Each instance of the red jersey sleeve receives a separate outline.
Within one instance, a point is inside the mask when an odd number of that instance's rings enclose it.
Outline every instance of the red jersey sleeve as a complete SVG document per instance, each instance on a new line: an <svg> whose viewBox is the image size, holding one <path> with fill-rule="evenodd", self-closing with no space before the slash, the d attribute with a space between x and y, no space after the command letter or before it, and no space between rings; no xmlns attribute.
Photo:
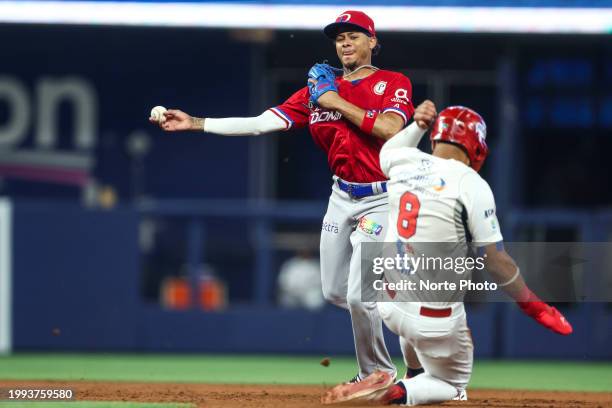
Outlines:
<svg viewBox="0 0 612 408"><path fill-rule="evenodd" d="M302 128L308 125L310 112L309 103L309 92L307 86L292 94L283 104L268 109L271 111L282 119L286 124L286 131L293 127L298 128Z"/></svg>
<svg viewBox="0 0 612 408"><path fill-rule="evenodd" d="M404 121L404 125L407 125L414 112L414 107L412 101L412 86L410 80L405 76L401 74L397 74L393 80L386 86L385 91L382 109L382 113L391 112L401 116Z"/></svg>

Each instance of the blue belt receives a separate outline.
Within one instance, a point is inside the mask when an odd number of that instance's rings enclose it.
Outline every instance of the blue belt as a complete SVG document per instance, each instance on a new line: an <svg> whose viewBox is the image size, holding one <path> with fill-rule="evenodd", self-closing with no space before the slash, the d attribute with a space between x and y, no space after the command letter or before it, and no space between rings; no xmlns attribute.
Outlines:
<svg viewBox="0 0 612 408"><path fill-rule="evenodd" d="M357 198L358 199L366 197L383 193L387 191L387 181L368 184L355 184L346 182L338 178L337 181L339 188L353 198Z"/></svg>

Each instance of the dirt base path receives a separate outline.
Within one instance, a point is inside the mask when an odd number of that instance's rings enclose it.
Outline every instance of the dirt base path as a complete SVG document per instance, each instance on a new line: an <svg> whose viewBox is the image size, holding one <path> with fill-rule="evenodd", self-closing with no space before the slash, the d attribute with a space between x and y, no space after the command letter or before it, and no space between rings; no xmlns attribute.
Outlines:
<svg viewBox="0 0 612 408"><path fill-rule="evenodd" d="M109 401L189 403L208 408L296 408L320 406L320 397L328 387L322 386L258 385L189 384L108 382L73 382L55 381L51 382L33 381L0 381L0 387L59 388L72 388L78 401ZM576 407L607 408L612 406L612 393L563 392L506 390L468 390L469 402L447 402L442 406L481 407L531 407L546 408L561 407L565 408Z"/></svg>

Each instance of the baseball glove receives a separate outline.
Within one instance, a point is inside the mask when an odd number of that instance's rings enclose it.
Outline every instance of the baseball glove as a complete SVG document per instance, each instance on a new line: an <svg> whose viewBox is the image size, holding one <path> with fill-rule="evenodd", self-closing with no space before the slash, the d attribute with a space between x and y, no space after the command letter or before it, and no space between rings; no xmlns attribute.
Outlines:
<svg viewBox="0 0 612 408"><path fill-rule="evenodd" d="M308 85L310 96L310 101L316 105L320 96L329 91L337 92L338 90L335 81L337 76L343 73L342 70L332 67L325 63L317 63L309 70L308 77Z"/></svg>

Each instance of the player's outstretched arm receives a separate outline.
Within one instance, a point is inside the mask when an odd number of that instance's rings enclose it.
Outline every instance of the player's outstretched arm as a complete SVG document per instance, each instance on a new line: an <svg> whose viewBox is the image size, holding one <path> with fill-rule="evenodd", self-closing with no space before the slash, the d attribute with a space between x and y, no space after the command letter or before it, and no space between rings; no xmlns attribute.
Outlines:
<svg viewBox="0 0 612 408"><path fill-rule="evenodd" d="M204 118L194 117L180 110L170 109L163 113L163 118L159 121L152 117L148 119L153 123L158 125L164 130L169 132L186 131L202 131L227 136L236 136L257 135L286 129L286 123L276 115L269 110L256 117L228 118Z"/></svg>
<svg viewBox="0 0 612 408"><path fill-rule="evenodd" d="M182 131L203 130L203 125L204 119L193 117L186 113L180 110L170 109L162 112L155 116L153 116L154 111L149 119L150 122L159 126L164 130L171 132Z"/></svg>
<svg viewBox="0 0 612 408"><path fill-rule="evenodd" d="M385 142L381 149L380 153L381 163L383 162L383 158L390 152L398 148L407 147L416 147L420 141L422 137L426 132L426 130L419 127L416 122L413 122ZM380 165L384 168L384 165Z"/></svg>
<svg viewBox="0 0 612 408"><path fill-rule="evenodd" d="M501 243L486 245L485 250L486 257L485 266L487 270L494 278L503 290L516 301L521 311L532 318L545 327L559 334L568 335L572 333L573 329L571 325L558 310L539 299L527 286L520 273L520 271L514 261L504 249Z"/></svg>
<svg viewBox="0 0 612 408"><path fill-rule="evenodd" d="M437 110L435 104L430 100L426 100L416 107L413 117L414 122L418 125L418 127L426 131L432 126L437 116Z"/></svg>
<svg viewBox="0 0 612 408"><path fill-rule="evenodd" d="M400 147L416 147L419 143L422 137L433 123L437 115L435 104L431 100L426 100L416 108L413 118L415 120L408 126L396 134L384 144L381 153L381 157L384 151Z"/></svg>

